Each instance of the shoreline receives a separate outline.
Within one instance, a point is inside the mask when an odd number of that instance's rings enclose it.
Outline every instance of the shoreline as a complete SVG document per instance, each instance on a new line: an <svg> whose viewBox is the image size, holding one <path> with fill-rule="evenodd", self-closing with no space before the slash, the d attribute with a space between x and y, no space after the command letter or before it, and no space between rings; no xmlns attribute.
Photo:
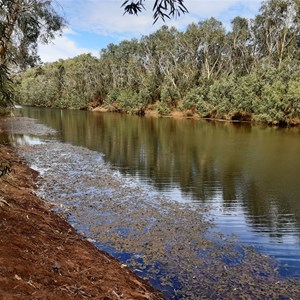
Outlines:
<svg viewBox="0 0 300 300"><path fill-rule="evenodd" d="M300 128L300 119L296 119L289 123L280 123L276 124L267 122L259 121L253 119L251 114L237 111L229 113L229 114L221 118L218 114L214 115L202 116L198 113L187 110L184 111L176 109L172 109L170 113L166 114L160 114L157 109L151 109L147 107L142 114L138 112L139 113L133 112L132 115L138 115L149 118L162 118L185 119L202 120L214 122L226 122L236 124L263 125L262 126L285 128ZM87 105L87 107L80 109L95 112L112 112L124 114L130 114L129 112L121 110L114 106L108 106L102 105L94 107Z"/></svg>
<svg viewBox="0 0 300 300"><path fill-rule="evenodd" d="M110 255L99 250L87 239L82 236L62 217L51 210L51 204L47 204L35 194L35 184L38 173L30 168L18 155L13 147L0 145L0 153L1 161L9 165L10 172L0 177L0 223L1 229L0 260L1 264L0 271L0 299L11 299L15 297L23 299L88 299L117 299L121 297L133 299L163 299L161 295L144 280L138 277L124 265Z"/></svg>
<svg viewBox="0 0 300 300"><path fill-rule="evenodd" d="M133 253L132 258L120 259L123 263L140 272L148 268L149 272L145 277L168 299L170 298L164 287L169 284L175 295L189 295L196 297L208 296L234 298L238 298L241 293L246 296L264 298L273 295L284 295L289 298L298 295L300 286L297 279L281 277L278 271L278 263L272 258L258 253L247 246L243 246L220 235L218 240L207 239L206 233L212 224L205 211L201 212L157 197L140 187L128 185L128 182L113 174L109 164L104 163L98 153L85 148L50 140L45 143L17 147L19 155L31 166L42 174L42 181L36 191L43 201L68 220L72 219L71 225L96 244L107 243L120 252ZM42 136L50 134L49 128L29 118L23 117L10 120L5 127L8 133L21 134L31 132ZM225 261L221 258L237 256L240 264L231 264L230 259ZM50 267L55 272L61 269L61 263L56 264L56 257ZM159 273L161 269L156 269L157 263L161 266L168 266L168 273ZM245 277L252 285L248 286L244 281ZM134 228L134 232L124 231L128 228ZM120 230L129 234L119 235ZM159 278L159 285L152 280ZM184 285L178 290L178 282ZM101 223L96 221L101 215ZM13 171L6 176L14 175ZM85 231L82 226L88 226ZM114 252L107 251L113 256ZM189 224L193 224L192 231ZM17 274L17 278L24 278ZM47 248L44 253L49 253ZM199 256L199 250L203 255Z"/></svg>
<svg viewBox="0 0 300 300"><path fill-rule="evenodd" d="M88 104L84 107L79 108L49 107L34 105L26 105L18 105L14 108L20 108L23 106L42 108L56 109L75 110L80 110L93 112L106 113L117 113L124 114L135 115L148 118L161 118L182 119L201 120L211 122L221 122L233 124L237 124L258 125L267 127L284 128L293 128L300 129L300 117L292 120L294 121L287 123L281 123L275 124L270 122L254 120L251 115L242 112L236 111L229 114L224 117L220 117L219 115L213 116L202 116L196 112L192 112L188 110L183 111L176 109L171 110L171 112L167 114L160 114L158 110L147 107L146 109L133 111L131 112L119 109L117 106L109 105L99 105L95 106Z"/></svg>

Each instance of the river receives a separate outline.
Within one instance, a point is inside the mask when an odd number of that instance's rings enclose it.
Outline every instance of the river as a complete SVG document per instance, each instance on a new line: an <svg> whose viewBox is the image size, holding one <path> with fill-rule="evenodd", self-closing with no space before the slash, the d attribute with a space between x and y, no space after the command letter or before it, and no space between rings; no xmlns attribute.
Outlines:
<svg viewBox="0 0 300 300"><path fill-rule="evenodd" d="M256 246L259 252L273 256L280 262L280 274L300 277L300 130L219 122L211 122L188 119L150 118L109 113L23 107L20 112L23 116L37 119L41 123L58 131L57 138L63 142L84 147L103 154L103 159L129 180L133 179L143 185L152 186L154 190L176 202L187 203L206 208L214 219L216 230L227 235L234 234L240 243Z"/></svg>

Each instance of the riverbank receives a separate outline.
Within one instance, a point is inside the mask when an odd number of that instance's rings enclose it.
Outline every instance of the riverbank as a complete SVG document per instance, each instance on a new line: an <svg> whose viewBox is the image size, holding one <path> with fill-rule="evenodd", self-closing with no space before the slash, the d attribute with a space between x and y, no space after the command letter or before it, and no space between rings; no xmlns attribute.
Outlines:
<svg viewBox="0 0 300 300"><path fill-rule="evenodd" d="M125 176L105 159L103 152L93 151L86 147L77 146L77 142L73 144L59 141L60 134L69 132L78 133L82 136L97 136L85 130L79 118L75 122L70 122L69 116L64 114L59 116L71 126L51 127L63 131L49 137L50 129L31 118L8 118L4 124L10 141L16 145L18 153L31 167L40 172L36 193L51 207L63 215L76 230L93 241L98 248L116 257L140 276L146 279L168 299L198 299L206 297L212 299L279 299L298 298L300 286L299 279L290 277L281 277L278 262L272 257L259 253L253 247L240 244L231 237L218 233L213 222L209 206L180 203L166 197L131 177ZM113 127L119 129L115 118L112 123L107 124L105 132L113 136L107 129ZM136 147L137 143L131 143L123 131L122 138ZM139 132L148 142L152 139L144 132ZM169 167L168 159L164 158L163 162ZM127 130L131 127L123 125ZM169 133L169 129L161 131ZM132 149L129 153L133 156Z"/></svg>
<svg viewBox="0 0 300 300"><path fill-rule="evenodd" d="M98 250L87 240L73 229L62 217L51 211L52 204L46 204L42 199L35 195L35 183L38 173L27 166L18 156L15 150L8 146L0 145L0 159L9 167L7 174L0 177L0 260L0 299L56 299L163 299L148 283L134 275L127 267L111 256Z"/></svg>
<svg viewBox="0 0 300 300"><path fill-rule="evenodd" d="M289 122L269 122L265 120L259 120L255 119L255 116L250 113L245 112L241 111L233 111L226 114L219 113L218 111L214 110L204 115L199 114L197 111L188 109L180 109L168 107L167 105L159 105L158 103L154 104L148 105L144 108L135 109L128 111L121 108L116 104L114 105L96 105L92 102L87 105L88 106L81 108L84 110L96 111L101 112L113 112L134 114L143 116L148 117L155 117L153 118L165 117L179 119L191 119L200 120L202 119L214 121L229 122L240 123L263 124L271 126L286 127L293 127L300 128L300 117L295 117L289 120ZM179 103L178 106L180 107L183 103Z"/></svg>

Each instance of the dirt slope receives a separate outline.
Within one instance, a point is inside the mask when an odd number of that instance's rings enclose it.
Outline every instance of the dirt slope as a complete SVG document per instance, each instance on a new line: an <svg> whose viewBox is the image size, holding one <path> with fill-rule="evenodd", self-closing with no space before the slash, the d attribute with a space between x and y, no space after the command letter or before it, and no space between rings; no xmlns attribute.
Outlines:
<svg viewBox="0 0 300 300"><path fill-rule="evenodd" d="M0 164L2 161L2 168L7 165L12 171L0 177L0 300L21 299L56 299L162 299L160 295L144 281L136 276L128 269L115 259L108 255L97 250L90 242L85 240L61 217L55 213L39 198L34 194L34 183L37 173L28 167L18 157L13 149L0 145Z"/></svg>

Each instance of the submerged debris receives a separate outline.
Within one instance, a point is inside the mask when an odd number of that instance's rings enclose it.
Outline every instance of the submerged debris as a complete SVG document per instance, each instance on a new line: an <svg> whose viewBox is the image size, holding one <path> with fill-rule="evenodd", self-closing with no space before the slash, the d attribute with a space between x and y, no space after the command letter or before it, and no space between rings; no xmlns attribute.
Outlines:
<svg viewBox="0 0 300 300"><path fill-rule="evenodd" d="M23 117L12 117L5 119L2 123L1 127L2 127L8 132L14 134L31 134L39 136L52 135L56 133L56 130L50 128L42 124L37 124L35 119Z"/></svg>
<svg viewBox="0 0 300 300"><path fill-rule="evenodd" d="M253 248L241 245L222 235L213 233L213 224L206 209L178 203L162 197L149 187L141 187L138 183L123 177L108 164L104 162L100 154L87 149L57 142L49 142L41 145L21 147L20 151L29 163L34 166L43 174L38 192L46 201L57 204L57 209L66 215L75 228L95 241L97 246L117 256L140 276L147 278L170 299L177 298L199 299L207 297L211 299L280 299L297 298L300 294L300 286L299 281L281 278L278 273L276 261L270 257L257 253Z"/></svg>
<svg viewBox="0 0 300 300"><path fill-rule="evenodd" d="M298 299L300 294L300 280L291 278L282 278L279 274L276 259L257 253L254 248L239 244L230 238L215 232L208 209L178 203L163 197L149 187L141 186L136 182L124 177L103 160L100 154L84 148L52 141L42 144L20 147L19 151L29 163L33 167L39 171L41 175L38 194L46 200L52 208L64 214L72 225L100 248L116 256L120 259L140 276L146 278L169 299ZM33 134L35 130L35 123L29 119L25 120L28 124L26 134ZM39 124L36 130L41 133ZM15 132L20 134L21 127ZM18 122L23 122L21 118Z"/></svg>
<svg viewBox="0 0 300 300"><path fill-rule="evenodd" d="M122 267L121 263L112 257L98 250L90 243L86 241L64 220L55 213L50 212L44 201L35 195L33 191L35 180L38 174L21 161L12 148L0 146L0 157L13 163L14 174L0 179L0 259L1 263L0 270L0 299L20 299L24 300L41 299L69 300L80 299L130 299L141 300L150 299L163 299L148 283L136 276L126 268Z"/></svg>

